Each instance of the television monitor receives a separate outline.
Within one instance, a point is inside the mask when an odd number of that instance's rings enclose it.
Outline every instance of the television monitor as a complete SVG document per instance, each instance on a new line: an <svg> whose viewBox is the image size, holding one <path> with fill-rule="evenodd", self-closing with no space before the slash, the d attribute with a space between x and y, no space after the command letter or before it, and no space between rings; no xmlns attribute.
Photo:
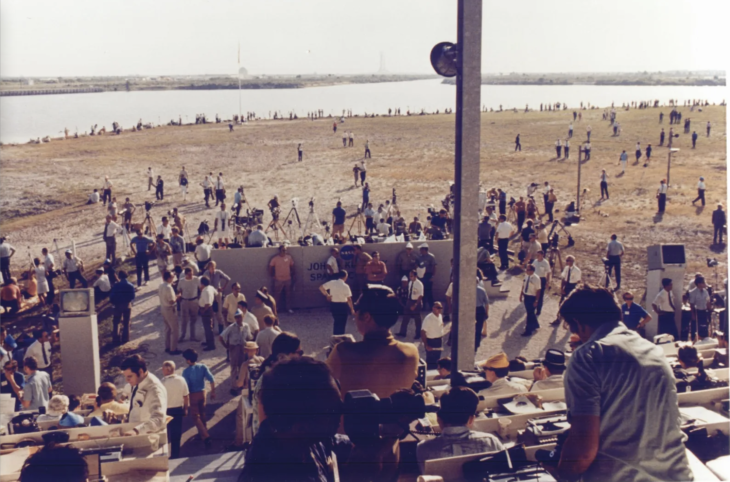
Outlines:
<svg viewBox="0 0 730 482"><path fill-rule="evenodd" d="M95 313L94 294L93 290L88 288L82 289L74 289L60 290L60 305L61 311L60 315L63 317L80 316L89 316Z"/></svg>
<svg viewBox="0 0 730 482"><path fill-rule="evenodd" d="M662 245L662 258L663 264L686 264L684 245Z"/></svg>

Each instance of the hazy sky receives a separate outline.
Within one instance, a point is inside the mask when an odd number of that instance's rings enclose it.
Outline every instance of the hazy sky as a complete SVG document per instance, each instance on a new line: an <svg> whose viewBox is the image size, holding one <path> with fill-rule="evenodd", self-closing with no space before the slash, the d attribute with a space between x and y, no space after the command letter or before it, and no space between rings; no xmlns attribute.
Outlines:
<svg viewBox="0 0 730 482"><path fill-rule="evenodd" d="M126 0L113 2L78 0L1 0L0 5L0 75L5 76L137 75L236 73L238 48L241 43L241 64L253 74L320 73L370 73L378 70L382 50L389 72L432 73L428 57L431 47L441 41L456 41L456 0ZM726 26L730 11L728 0L485 0L483 11L483 72L648 71L726 69L727 51L720 48L730 41Z"/></svg>

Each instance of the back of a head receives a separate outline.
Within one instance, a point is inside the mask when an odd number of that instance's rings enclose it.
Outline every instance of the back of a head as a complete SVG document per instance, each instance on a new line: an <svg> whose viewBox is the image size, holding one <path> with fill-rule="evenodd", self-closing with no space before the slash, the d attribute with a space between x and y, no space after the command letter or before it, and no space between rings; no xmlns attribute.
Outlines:
<svg viewBox="0 0 730 482"><path fill-rule="evenodd" d="M401 310L401 306L392 290L386 286L380 285L367 285L356 305L355 310L359 313L368 313L378 327L389 329L397 322Z"/></svg>
<svg viewBox="0 0 730 482"><path fill-rule="evenodd" d="M288 332L282 332L276 337L272 343L272 356L287 355L295 353L299 349L301 342L299 338L294 333Z"/></svg>
<svg viewBox="0 0 730 482"><path fill-rule="evenodd" d="M341 396L338 386L326 364L308 357L299 357L281 361L276 364L262 376L259 399L267 419L279 433L296 431L309 438L330 437L336 433L341 413Z"/></svg>
<svg viewBox="0 0 730 482"><path fill-rule="evenodd" d="M88 477L88 467L85 460L77 448L68 446L60 447L52 447L48 446L28 458L22 468L19 481L24 482L86 482Z"/></svg>
<svg viewBox="0 0 730 482"><path fill-rule="evenodd" d="M112 401L115 399L116 391L115 387L111 383L105 382L98 387L97 394L102 401L104 403Z"/></svg>
<svg viewBox="0 0 730 482"><path fill-rule="evenodd" d="M686 368L689 368L698 366L700 358L696 347L692 346L683 346L679 348L677 355L679 360L683 363Z"/></svg>
<svg viewBox="0 0 730 482"><path fill-rule="evenodd" d="M441 407L438 412L438 417L445 423L451 425L464 425L468 422L469 418L476 414L479 398L473 390L467 387L457 386L459 387L453 387L445 394L441 397L440 402Z"/></svg>
<svg viewBox="0 0 730 482"><path fill-rule="evenodd" d="M574 290L563 303L560 308L560 315L570 326L571 332L576 333L578 330L576 323L596 329L602 324L617 322L621 320L621 311L614 298L612 293L606 289L597 286L589 285L584 285L579 288Z"/></svg>

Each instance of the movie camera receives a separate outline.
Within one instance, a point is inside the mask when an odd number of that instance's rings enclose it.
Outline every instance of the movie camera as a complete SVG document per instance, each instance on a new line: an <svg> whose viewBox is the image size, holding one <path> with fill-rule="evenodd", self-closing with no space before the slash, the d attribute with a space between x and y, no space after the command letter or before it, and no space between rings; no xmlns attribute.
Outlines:
<svg viewBox="0 0 730 482"><path fill-rule="evenodd" d="M251 209L247 209L245 216L236 216L236 222L237 226L253 228L260 224L263 224L264 210L262 209L256 209L255 207Z"/></svg>
<svg viewBox="0 0 730 482"><path fill-rule="evenodd" d="M558 220L554 220L552 226L548 235L549 244L551 249L556 249L560 246L558 246L560 238L560 232L564 233L568 239L567 246L571 247L575 245L575 241L562 223Z"/></svg>

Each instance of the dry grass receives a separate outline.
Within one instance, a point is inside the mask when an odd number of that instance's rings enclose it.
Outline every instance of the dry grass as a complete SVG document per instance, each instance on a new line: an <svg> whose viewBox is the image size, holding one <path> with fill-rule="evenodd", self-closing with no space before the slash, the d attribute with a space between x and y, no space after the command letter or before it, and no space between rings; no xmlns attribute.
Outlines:
<svg viewBox="0 0 730 482"><path fill-rule="evenodd" d="M400 207L406 216L425 215L428 204L438 206L453 176L454 115L348 119L339 129L354 130L356 147L343 149L340 132L332 133L332 120L262 121L236 128L231 134L225 124L158 128L138 133L125 132L122 136L89 137L46 144L2 147L0 208L2 212L2 232L11 234L11 243L21 250L17 259L24 259L27 245L35 256L56 237L62 246L75 239L86 261L104 255L100 235L104 209L83 205L89 192L109 174L120 202L128 195L139 205L155 195L147 192L146 170L149 165L166 180L166 202L153 210L158 222L162 212L181 204L176 175L185 164L193 181L187 203L181 208L193 226L214 214L201 206L202 191L197 185L207 171L225 173L230 199L237 185L243 184L252 205L262 208L275 192L286 204L291 197L300 197L302 214L306 216L306 198L316 196L319 216L326 220L338 197L350 213L361 200L361 191L353 187L352 166L362 157L365 138L369 139L373 157L367 168L373 202L389 200L392 187L397 187ZM578 139L584 139L586 125L593 126L592 159L582 166L583 186L588 187L593 203L599 199L599 174L604 167L609 173L611 200L586 211L585 221L570 229L578 244L569 251L576 255L588 278L596 280L602 269L600 261L610 234L617 233L627 249L624 268L625 288L642 289L646 265L645 246L656 243L685 243L688 251L688 273L703 267L710 250L712 231L710 220L715 203L727 199L725 107L711 107L691 114L688 108L680 109L700 135L697 149L691 150L690 135L681 134L674 144L681 149L672 165L668 210L663 219L655 219L656 203L654 196L660 179L666 176L666 149L657 147L660 128L658 121L660 109L668 115L670 108L618 111L623 134L612 138L609 123L601 120L601 110L583 111L583 121L576 122L570 160L555 160L554 141L565 137L572 112L486 113L482 115L481 181L485 187L501 187L511 196L524 195L528 183L550 181L560 199L556 205L560 212L575 195ZM653 163L646 169L632 164L635 142L654 145ZM698 176L706 176L708 205L704 210L692 206ZM626 176L619 177L618 156L626 148L630 161ZM523 152L513 153L513 139L518 131L522 137ZM304 163L296 163L296 144L304 143ZM704 137L706 120L713 123L712 137Z"/></svg>

